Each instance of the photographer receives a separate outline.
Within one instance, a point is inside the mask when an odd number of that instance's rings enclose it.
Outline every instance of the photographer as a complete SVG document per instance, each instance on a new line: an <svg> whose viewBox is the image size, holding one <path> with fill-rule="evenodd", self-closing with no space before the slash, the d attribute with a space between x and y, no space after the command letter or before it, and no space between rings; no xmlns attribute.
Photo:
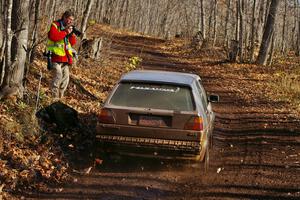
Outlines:
<svg viewBox="0 0 300 200"><path fill-rule="evenodd" d="M76 53L72 46L74 46L76 42L76 36L73 29L74 29L73 23L74 19L74 13L70 10L66 10L63 15L61 19L56 21L52 22L50 29L48 33L47 51L48 61L48 69L52 71L54 76L52 83L52 91L54 99L57 100L60 98L62 98L67 87L69 82L69 66L72 65L74 54Z"/></svg>

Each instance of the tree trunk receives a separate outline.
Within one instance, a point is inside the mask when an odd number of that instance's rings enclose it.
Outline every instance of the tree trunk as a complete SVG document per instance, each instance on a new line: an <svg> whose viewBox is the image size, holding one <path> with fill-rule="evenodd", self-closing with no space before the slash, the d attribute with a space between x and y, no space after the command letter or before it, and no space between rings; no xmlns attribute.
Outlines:
<svg viewBox="0 0 300 200"><path fill-rule="evenodd" d="M297 46L296 55L299 56L300 56L300 20L299 18L298 25L298 34L297 43L298 45Z"/></svg>
<svg viewBox="0 0 300 200"><path fill-rule="evenodd" d="M122 2L118 2L118 20L117 18L116 23L118 27L122 27L124 18L124 9L126 1L124 0L120 1Z"/></svg>
<svg viewBox="0 0 300 200"><path fill-rule="evenodd" d="M3 3L5 3L1 0L0 1L0 12L1 16L3 16L0 20L0 65L3 60L4 55L5 41L4 33L5 29L4 25L5 23L5 15L4 11L5 12ZM0 75L1 77L1 72ZM1 81L0 84L1 86Z"/></svg>
<svg viewBox="0 0 300 200"><path fill-rule="evenodd" d="M154 35L155 35L159 32L157 32L157 28L156 28L159 23L159 10L160 6L159 8L160 5L158 1L155 5L154 10L153 8L154 12L152 12L152 17L150 17L154 20L151 20L150 29L150 33Z"/></svg>
<svg viewBox="0 0 300 200"><path fill-rule="evenodd" d="M24 72L26 57L26 53L25 49L27 49L28 37L29 15L29 0L14 0L13 3L12 12L10 16L8 14L8 22L11 15L13 16L12 21L12 27L16 37L12 40L11 47L12 51L11 52L11 56L7 55L7 64L5 74L6 72L6 77L1 87L2 88L1 92L0 97L13 95L18 94L19 98L23 96L23 89L24 91L23 84ZM9 46L7 50L9 53ZM11 61L12 58L13 64Z"/></svg>
<svg viewBox="0 0 300 200"><path fill-rule="evenodd" d="M76 15L78 14L78 10L77 6L78 0L73 0L72 2L72 6L73 10Z"/></svg>
<svg viewBox="0 0 300 200"><path fill-rule="evenodd" d="M235 23L236 21L235 26L235 41L239 41L239 26L240 28L239 23L239 8L240 0L237 0L236 3L236 18Z"/></svg>
<svg viewBox="0 0 300 200"><path fill-rule="evenodd" d="M286 40L286 23L287 7L287 0L285 0L284 3L285 4L284 7L283 22L282 31L281 46L281 53L283 54L285 53L286 43L285 38Z"/></svg>
<svg viewBox="0 0 300 200"><path fill-rule="evenodd" d="M95 6L93 13L93 19L99 22L100 17L99 14L100 16L101 4L101 0L97 0Z"/></svg>
<svg viewBox="0 0 300 200"><path fill-rule="evenodd" d="M138 14L137 16L138 10L138 2L134 2L134 6L133 4L132 7L131 20L133 25L132 26L134 31L137 31L138 27L138 20L135 19L138 19ZM161 27L159 27L159 30L161 30Z"/></svg>
<svg viewBox="0 0 300 200"><path fill-rule="evenodd" d="M253 62L254 60L254 55L256 44L255 46L255 41L256 37L255 30L257 31L256 22L256 14L255 16L256 10L256 0L253 0L252 14L251 31L251 42L250 57L249 55L250 59L250 62Z"/></svg>
<svg viewBox="0 0 300 200"><path fill-rule="evenodd" d="M214 7L213 11L214 15L213 13L214 17L213 30L213 44L212 46L214 47L216 43L216 39L217 35L216 37L217 32L216 27L217 29L217 0L215 0L214 3Z"/></svg>
<svg viewBox="0 0 300 200"><path fill-rule="evenodd" d="M117 25L120 20L120 15L119 17L120 13L119 6L118 6L120 1L113 1L111 16L110 21L112 25Z"/></svg>
<svg viewBox="0 0 300 200"><path fill-rule="evenodd" d="M239 59L241 63L245 60L243 59L244 53L243 41L244 29L244 4L243 0L238 0L238 4L239 26L239 41L238 39L239 43Z"/></svg>
<svg viewBox="0 0 300 200"><path fill-rule="evenodd" d="M32 62L33 61L36 50L36 47L38 43L39 39L39 34L40 14L40 6L41 0L35 0L35 7L34 24L32 36L32 43L29 50L28 55L28 62Z"/></svg>
<svg viewBox="0 0 300 200"><path fill-rule="evenodd" d="M235 40L231 40L229 53L228 54L228 58L230 62L236 62L237 60L239 46L239 42Z"/></svg>
<svg viewBox="0 0 300 200"><path fill-rule="evenodd" d="M46 0L43 5L44 5L43 9L43 13L45 13L49 14L51 0Z"/></svg>
<svg viewBox="0 0 300 200"><path fill-rule="evenodd" d="M80 48L80 53L82 57L96 59L96 60L100 58L101 54L101 51L103 43L103 38L101 37L102 38L84 39L83 38Z"/></svg>
<svg viewBox="0 0 300 200"><path fill-rule="evenodd" d="M3 28L4 23L5 17L2 17L0 20L0 62L1 60L3 55L1 54L2 50L1 52L4 42L4 37L3 33L4 27ZM1 16L4 16L2 4L2 0L0 0L0 12Z"/></svg>
<svg viewBox="0 0 300 200"><path fill-rule="evenodd" d="M107 1L105 0L100 0L100 4L102 4L98 7L101 9L97 12L100 12L98 13L98 17L97 19L100 23L104 23L103 19L104 19L106 11L106 7Z"/></svg>
<svg viewBox="0 0 300 200"><path fill-rule="evenodd" d="M208 34L208 39L211 39L212 37L212 32L211 34L213 27L212 28L213 20L213 14L214 6L214 2L211 2L210 0L210 8L209 12L208 25L208 31L207 36Z"/></svg>
<svg viewBox="0 0 300 200"><path fill-rule="evenodd" d="M237 60L237 56L239 55L240 49L240 38L239 40L240 34L240 0L237 0L236 3L235 23L235 34L234 38L236 39L232 39L230 42L230 46L228 54L229 61L232 62L236 62Z"/></svg>
<svg viewBox="0 0 300 200"><path fill-rule="evenodd" d="M86 6L86 8L84 12L84 14L81 25L81 31L83 34L82 38L85 38L85 34L86 36L85 32L87 28L87 24L91 9L92 6L94 2L94 0L88 0L88 2Z"/></svg>
<svg viewBox="0 0 300 200"><path fill-rule="evenodd" d="M297 47L297 1L299 0L294 0L293 3L293 25L291 39L291 45L293 50L296 51Z"/></svg>
<svg viewBox="0 0 300 200"><path fill-rule="evenodd" d="M275 44L276 40L275 32L274 31L271 37L272 39L271 38L272 43L271 41L270 54L270 56L269 56L267 65L271 65L273 61L274 51Z"/></svg>
<svg viewBox="0 0 300 200"><path fill-rule="evenodd" d="M189 19L189 15L187 14L189 14L187 9L188 8L184 7L184 11L185 21L185 26L187 34L189 37L192 35L190 27L191 27L190 20Z"/></svg>
<svg viewBox="0 0 300 200"><path fill-rule="evenodd" d="M227 49L229 46L228 31L228 26L230 15L231 0L227 0L226 16L225 21L224 37L224 45Z"/></svg>
<svg viewBox="0 0 300 200"><path fill-rule="evenodd" d="M111 24L112 13L114 1L112 0L108 0L107 5L106 3L106 8L104 16L104 23L109 24Z"/></svg>
<svg viewBox="0 0 300 200"><path fill-rule="evenodd" d="M123 22L121 26L122 28L126 28L127 27L128 15L129 5L129 1L127 0L125 0L125 3L123 9L122 7L123 11Z"/></svg>
<svg viewBox="0 0 300 200"><path fill-rule="evenodd" d="M56 0L52 0L52 5L49 6L51 6L50 11L50 15L49 24L52 23L52 22L56 16L55 15L56 11L56 7L57 1Z"/></svg>
<svg viewBox="0 0 300 200"><path fill-rule="evenodd" d="M139 5L138 9L139 7L138 11L138 15L140 15L138 22L138 29L137 29L139 33L142 33L143 27L145 25L145 21L144 19L145 15L144 11L143 6L145 3L144 1L139 1L139 2L138 6Z"/></svg>
<svg viewBox="0 0 300 200"><path fill-rule="evenodd" d="M150 26L151 17L150 19L151 13L151 0L147 0L146 7L146 14L145 12L146 19L145 17L146 21L146 23L145 21L143 32L147 34L149 34Z"/></svg>
<svg viewBox="0 0 300 200"><path fill-rule="evenodd" d="M169 26L168 22L170 10L170 0L167 0L167 3L164 14L162 19L160 31L160 35L164 35L165 39L169 39L166 37L168 37L167 30L168 32ZM185 18L187 17L187 13L185 11ZM188 20L187 18L186 20Z"/></svg>
<svg viewBox="0 0 300 200"><path fill-rule="evenodd" d="M13 34L11 27L12 18L11 20L12 14L13 0L7 0L5 6L5 23L6 27L5 38L6 38L5 43L5 56L3 64L2 72L1 77L1 90L4 86L9 85L9 79L8 75L11 70L11 46Z"/></svg>
<svg viewBox="0 0 300 200"><path fill-rule="evenodd" d="M265 24L265 21L264 21L266 14L265 5L265 1L267 0L262 0L257 3L259 3L259 7L258 22L258 30L256 32L256 37L259 44L261 43L263 32Z"/></svg>
<svg viewBox="0 0 300 200"><path fill-rule="evenodd" d="M296 55L299 56L300 56L300 4L298 1L298 32L297 43L298 45L297 46Z"/></svg>
<svg viewBox="0 0 300 200"><path fill-rule="evenodd" d="M271 37L274 31L274 27L276 18L277 10L279 4L279 0L272 0L271 3L267 20L262 39L258 57L257 60L257 64L266 65L266 63L269 51L271 41Z"/></svg>
<svg viewBox="0 0 300 200"><path fill-rule="evenodd" d="M204 4L203 0L200 0L201 17L201 31L204 39L206 38L205 23L205 17Z"/></svg>

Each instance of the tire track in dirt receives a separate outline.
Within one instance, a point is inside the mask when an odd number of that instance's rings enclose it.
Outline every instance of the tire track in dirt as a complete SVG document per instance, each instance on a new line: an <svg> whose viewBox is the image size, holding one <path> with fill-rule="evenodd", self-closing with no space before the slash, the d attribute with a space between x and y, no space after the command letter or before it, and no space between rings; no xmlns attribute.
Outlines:
<svg viewBox="0 0 300 200"><path fill-rule="evenodd" d="M284 174L291 176L298 174L292 170L300 170L299 164L294 165L291 163L284 163L278 164L278 160L283 159L283 156L272 152L277 150L282 152L292 146L294 149L293 153L300 152L299 146L300 142L299 131L300 124L299 119L294 118L287 113L277 113L271 109L260 111L259 107L256 112L243 111L242 107L253 107L236 95L234 91L227 91L226 84L216 88L212 91L210 90L210 86L216 87L213 84L226 81L226 76L222 77L213 76L206 71L205 66L210 65L207 63L199 63L195 66L173 60L174 57L156 53L149 56L144 56L143 61L145 68L199 72L208 91L217 93L221 91L220 95L221 101L219 104L220 109L216 109L217 115L216 119L215 138L217 146L213 152L220 161L217 164L212 157L214 168L207 174L194 177L197 181L190 184L190 180L181 182L175 195L188 193L190 195L179 195L174 199L191 199L195 198L216 199L262 199L294 199L300 197L300 191L297 187L299 184L299 175L294 178L295 184L291 181L287 181L289 184L274 184L274 182L287 178ZM243 81L249 84L260 80L245 78L240 78L236 81ZM212 184L212 187L208 187L199 193L195 192L195 188L203 188L203 186ZM184 185L191 185L192 191L182 189ZM265 174L271 174L272 179L260 177ZM264 102L258 99L257 106L263 106ZM226 148L232 155L226 157ZM220 175L216 173L216 169L221 169ZM279 172L279 174L272 172L273 170ZM199 179L203 180L199 185ZM249 181L245 180L251 176ZM235 108L231 107L233 103ZM231 194L228 190L232 190Z"/></svg>
<svg viewBox="0 0 300 200"><path fill-rule="evenodd" d="M245 174L247 168L252 169L247 174L251 181L242 187L245 191L238 187L234 191L234 195L224 195L223 198L235 199L239 198L252 199L293 199L299 196L299 190L294 186L298 185L293 183L290 187L280 188L281 189L269 187L267 193L264 185L269 185L270 179L262 183L261 184L260 177L266 170L268 173L277 167L284 170L287 166L276 165L278 159L282 159L282 156L274 157L275 154L271 153L274 148L281 148L285 145L293 145L295 148L299 146L299 129L300 125L299 120L289 116L285 113L277 113L272 111L266 112L249 112L235 111L239 109L228 109L226 112L222 111L217 114L215 134L217 137L216 139L225 143L229 144L230 148L227 149L233 149L237 144L238 150L243 154L236 157L240 158L240 163L235 164L225 165L225 169L228 167L238 167L233 175L234 177L230 189L234 188L239 183L247 182L241 179L241 175ZM294 170L300 170L300 165L288 166ZM280 179L285 177L275 175L274 179ZM231 106L227 103L219 105L223 107L227 106ZM251 192L247 192L252 186L255 190ZM234 105L240 107L245 106L241 103L240 105ZM271 163L265 163L265 160L270 160ZM287 173L292 174L296 172L291 171ZM295 181L299 183L299 180L294 178ZM280 192L286 192L285 196ZM230 98L234 98L233 94ZM243 195L244 191L247 195ZM226 187L228 184L224 184ZM222 194L222 191L218 195Z"/></svg>

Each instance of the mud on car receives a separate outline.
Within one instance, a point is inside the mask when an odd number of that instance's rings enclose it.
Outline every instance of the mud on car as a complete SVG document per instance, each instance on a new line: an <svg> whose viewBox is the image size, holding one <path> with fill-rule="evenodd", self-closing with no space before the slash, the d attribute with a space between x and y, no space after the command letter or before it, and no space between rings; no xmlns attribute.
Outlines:
<svg viewBox="0 0 300 200"><path fill-rule="evenodd" d="M123 75L112 91L98 115L98 120L96 130L96 138L100 143L102 148L108 151L113 151L121 154L123 153L136 155L173 158L188 158L204 161L206 167L208 166L209 156L209 150L212 138L212 134L215 116L212 107L211 102L215 102L219 100L218 95L211 95L207 97L199 76L195 74L176 72L145 70L136 70Z"/></svg>

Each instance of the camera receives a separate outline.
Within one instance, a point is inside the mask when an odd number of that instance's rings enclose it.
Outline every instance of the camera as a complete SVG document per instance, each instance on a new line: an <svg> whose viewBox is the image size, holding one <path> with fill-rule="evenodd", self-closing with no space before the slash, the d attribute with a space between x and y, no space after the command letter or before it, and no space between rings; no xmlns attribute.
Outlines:
<svg viewBox="0 0 300 200"><path fill-rule="evenodd" d="M73 30L72 33L73 33L78 37L80 37L82 34L82 32L78 30L75 26L73 26Z"/></svg>
<svg viewBox="0 0 300 200"><path fill-rule="evenodd" d="M47 51L43 52L43 57L44 55L47 59L47 69L50 70L53 68L52 61L51 62L52 52L50 51Z"/></svg>

